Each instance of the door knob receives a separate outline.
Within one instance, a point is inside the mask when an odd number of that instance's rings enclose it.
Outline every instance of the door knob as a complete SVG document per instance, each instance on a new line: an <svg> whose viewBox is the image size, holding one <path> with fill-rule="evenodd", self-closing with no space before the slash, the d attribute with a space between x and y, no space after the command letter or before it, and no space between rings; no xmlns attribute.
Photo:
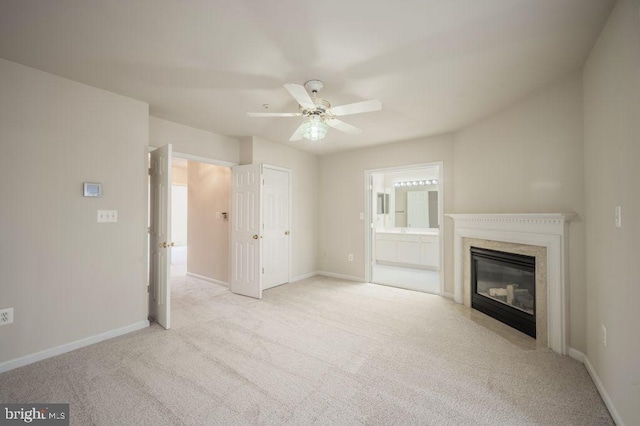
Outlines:
<svg viewBox="0 0 640 426"><path fill-rule="evenodd" d="M256 234L255 236L254 234L252 238L254 239L258 239L258 235Z"/></svg>
<svg viewBox="0 0 640 426"><path fill-rule="evenodd" d="M290 235L290 231L285 231L284 234L286 235Z"/></svg>

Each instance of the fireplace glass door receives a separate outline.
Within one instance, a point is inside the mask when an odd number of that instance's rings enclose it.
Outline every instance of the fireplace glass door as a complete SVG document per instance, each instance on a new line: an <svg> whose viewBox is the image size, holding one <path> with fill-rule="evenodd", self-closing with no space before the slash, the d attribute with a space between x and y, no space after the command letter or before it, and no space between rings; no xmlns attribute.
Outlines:
<svg viewBox="0 0 640 426"><path fill-rule="evenodd" d="M472 307L493 317L535 338L535 257L471 247L471 259Z"/></svg>

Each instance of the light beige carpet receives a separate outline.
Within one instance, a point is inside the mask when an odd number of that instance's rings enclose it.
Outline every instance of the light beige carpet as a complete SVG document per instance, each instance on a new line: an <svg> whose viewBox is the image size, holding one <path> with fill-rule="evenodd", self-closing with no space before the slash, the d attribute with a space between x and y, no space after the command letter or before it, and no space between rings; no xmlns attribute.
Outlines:
<svg viewBox="0 0 640 426"><path fill-rule="evenodd" d="M605 425L613 423L583 365L547 350L536 350L532 339L441 297L382 286L316 277L266 291L261 301L231 294L223 287L185 278L174 284L173 329L166 332L157 326L2 374L0 378L0 402L66 402L71 404L71 424L78 425L322 424L521 425Z"/></svg>

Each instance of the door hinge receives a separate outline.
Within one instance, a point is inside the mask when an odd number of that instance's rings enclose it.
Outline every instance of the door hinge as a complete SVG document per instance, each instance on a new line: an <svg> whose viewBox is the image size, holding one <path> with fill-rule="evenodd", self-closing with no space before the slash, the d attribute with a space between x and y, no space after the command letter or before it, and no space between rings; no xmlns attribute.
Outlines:
<svg viewBox="0 0 640 426"><path fill-rule="evenodd" d="M369 190L373 190L373 186L371 183L369 186Z"/></svg>
<svg viewBox="0 0 640 426"><path fill-rule="evenodd" d="M152 168L148 168L148 175L152 175Z"/></svg>
<svg viewBox="0 0 640 426"><path fill-rule="evenodd" d="M264 270L264 266L262 269L262 273L263 275L265 271Z"/></svg>
<svg viewBox="0 0 640 426"><path fill-rule="evenodd" d="M147 293L151 292L150 291L150 287L148 284L147 289Z"/></svg>

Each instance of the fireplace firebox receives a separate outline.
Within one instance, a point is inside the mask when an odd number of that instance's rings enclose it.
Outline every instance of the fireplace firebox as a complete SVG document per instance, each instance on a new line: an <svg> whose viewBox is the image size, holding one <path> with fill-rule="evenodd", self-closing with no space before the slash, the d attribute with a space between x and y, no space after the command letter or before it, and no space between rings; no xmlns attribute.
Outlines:
<svg viewBox="0 0 640 426"><path fill-rule="evenodd" d="M535 280L535 257L475 247L471 247L471 307L476 309L532 337L536 337Z"/></svg>

